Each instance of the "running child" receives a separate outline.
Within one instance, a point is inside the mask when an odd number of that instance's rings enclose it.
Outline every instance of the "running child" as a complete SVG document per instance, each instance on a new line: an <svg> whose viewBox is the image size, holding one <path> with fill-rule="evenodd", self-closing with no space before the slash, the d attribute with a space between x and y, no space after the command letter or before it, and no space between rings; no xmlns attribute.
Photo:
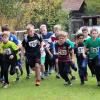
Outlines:
<svg viewBox="0 0 100 100"><path fill-rule="evenodd" d="M66 36L65 32L61 31L59 35L56 37L58 37L58 41L55 45L56 53L58 57L58 64L60 76L65 80L66 85L71 85L71 82L68 76L70 72L70 61L72 61L74 64L74 59L73 55L71 60L70 56L70 46L66 41Z"/></svg>
<svg viewBox="0 0 100 100"><path fill-rule="evenodd" d="M25 50L25 54L28 65L29 65L34 72L35 69L35 73L36 79L35 84L36 86L40 86L41 77L40 76L40 68L41 70L40 65L40 59L41 55L40 51L40 47L42 47L42 37L41 39L40 35L36 34L35 31L34 26L30 24L27 26L27 32L28 30L27 34L28 33L27 37L23 39L25 40L22 41L22 44Z"/></svg>
<svg viewBox="0 0 100 100"><path fill-rule="evenodd" d="M78 71L81 83L81 85L84 85L85 77L87 77L87 69L86 71L87 67L87 57L85 53L86 49L85 51L84 40L84 34L78 34L77 37L77 43L75 47L76 58L77 58Z"/></svg>
<svg viewBox="0 0 100 100"><path fill-rule="evenodd" d="M16 68L16 64L18 57L18 46L14 43L10 41L9 42L9 38L8 34L4 33L2 35L3 47L2 45L3 51L3 60L4 64L3 68L4 66L3 70L4 82L3 87L6 88L7 88L9 84L8 75L9 68L11 65L10 74L12 75L16 73L17 71L18 73L18 69Z"/></svg>
<svg viewBox="0 0 100 100"><path fill-rule="evenodd" d="M100 59L99 54L100 42L100 38L98 38L98 30L94 28L93 28L90 33L91 37L91 38L88 39L85 43L85 45L89 52L88 61L89 59L88 64L88 65L92 67L92 68L95 72L96 77L97 81L97 85L100 86Z"/></svg>

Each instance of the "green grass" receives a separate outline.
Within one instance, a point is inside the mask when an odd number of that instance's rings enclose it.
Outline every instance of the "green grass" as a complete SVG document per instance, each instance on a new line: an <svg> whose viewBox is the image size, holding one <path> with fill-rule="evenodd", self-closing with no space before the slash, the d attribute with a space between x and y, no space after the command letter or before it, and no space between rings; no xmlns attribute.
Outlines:
<svg viewBox="0 0 100 100"><path fill-rule="evenodd" d="M33 74L30 80L26 80L24 74L23 76L19 82L18 83L14 82L15 78L16 77L10 77L10 87L6 89L0 88L0 100L99 100L100 98L100 87L97 87L96 84L96 79L89 76L89 79L84 86L81 86L79 81L79 77L78 77L77 73L75 73L77 77L77 80L75 81L73 81L73 85L71 86L66 86L66 87L62 84L65 82L61 79L57 79L56 80L55 75L53 72L53 74L44 80L42 82L41 86L37 87L34 84L34 76Z"/></svg>

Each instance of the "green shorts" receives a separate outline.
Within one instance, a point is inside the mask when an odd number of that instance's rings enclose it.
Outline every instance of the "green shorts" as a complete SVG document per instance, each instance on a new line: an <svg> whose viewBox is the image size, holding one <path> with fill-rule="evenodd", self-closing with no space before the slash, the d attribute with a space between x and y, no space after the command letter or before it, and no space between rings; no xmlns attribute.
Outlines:
<svg viewBox="0 0 100 100"><path fill-rule="evenodd" d="M41 64L43 64L44 66L45 60L45 56L42 56L41 59Z"/></svg>

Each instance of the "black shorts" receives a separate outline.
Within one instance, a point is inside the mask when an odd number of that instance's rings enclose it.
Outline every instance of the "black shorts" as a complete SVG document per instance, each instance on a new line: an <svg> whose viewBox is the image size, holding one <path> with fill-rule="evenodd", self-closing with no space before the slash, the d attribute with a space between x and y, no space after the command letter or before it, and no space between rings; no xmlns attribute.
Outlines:
<svg viewBox="0 0 100 100"><path fill-rule="evenodd" d="M31 59L27 59L27 61L28 65L32 68L34 68L36 63L39 63L40 65L40 58L36 57L38 58Z"/></svg>

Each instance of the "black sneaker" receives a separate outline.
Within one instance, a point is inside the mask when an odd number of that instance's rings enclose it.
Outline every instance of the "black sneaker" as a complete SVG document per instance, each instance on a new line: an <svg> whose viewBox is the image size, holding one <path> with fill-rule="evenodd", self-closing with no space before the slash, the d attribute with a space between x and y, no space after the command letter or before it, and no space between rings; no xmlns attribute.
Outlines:
<svg viewBox="0 0 100 100"><path fill-rule="evenodd" d="M72 76L71 80L76 80L76 77L74 76Z"/></svg>
<svg viewBox="0 0 100 100"><path fill-rule="evenodd" d="M27 74L26 79L30 79L31 78L29 74L28 76Z"/></svg>
<svg viewBox="0 0 100 100"><path fill-rule="evenodd" d="M70 85L71 87L72 83L69 81L67 82L65 81L64 85L66 86Z"/></svg>
<svg viewBox="0 0 100 100"><path fill-rule="evenodd" d="M50 73L46 72L45 71L44 76L48 77L50 75L48 74Z"/></svg>
<svg viewBox="0 0 100 100"><path fill-rule="evenodd" d="M44 74L42 74L41 77L42 80L46 79L45 78Z"/></svg>
<svg viewBox="0 0 100 100"><path fill-rule="evenodd" d="M20 68L21 76L23 75L23 70L21 69Z"/></svg>
<svg viewBox="0 0 100 100"><path fill-rule="evenodd" d="M84 85L86 83L82 82L81 81L81 85Z"/></svg>
<svg viewBox="0 0 100 100"><path fill-rule="evenodd" d="M60 75L58 73L56 76L57 79L60 79Z"/></svg>
<svg viewBox="0 0 100 100"><path fill-rule="evenodd" d="M100 81L98 81L97 86L100 86Z"/></svg>
<svg viewBox="0 0 100 100"><path fill-rule="evenodd" d="M69 81L68 80L68 85L72 86L71 85L73 84Z"/></svg>
<svg viewBox="0 0 100 100"><path fill-rule="evenodd" d="M17 77L16 80L17 83L19 81L19 77Z"/></svg>

